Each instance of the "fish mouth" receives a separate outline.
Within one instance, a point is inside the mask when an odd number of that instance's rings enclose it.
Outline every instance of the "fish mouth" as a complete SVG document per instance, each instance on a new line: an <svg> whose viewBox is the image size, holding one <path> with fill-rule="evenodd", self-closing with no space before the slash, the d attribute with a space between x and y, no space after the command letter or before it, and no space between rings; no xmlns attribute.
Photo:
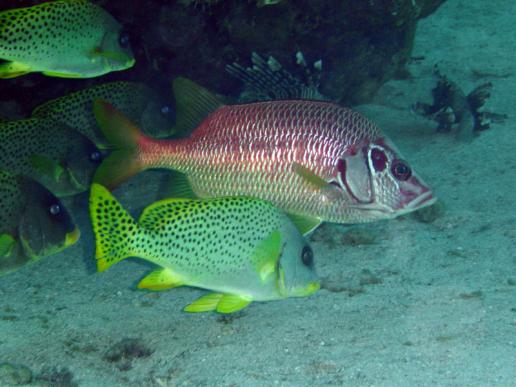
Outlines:
<svg viewBox="0 0 516 387"><path fill-rule="evenodd" d="M434 196L432 191L427 191L410 202L405 206L405 209L409 211L419 210L419 209L430 206L436 202L437 198Z"/></svg>

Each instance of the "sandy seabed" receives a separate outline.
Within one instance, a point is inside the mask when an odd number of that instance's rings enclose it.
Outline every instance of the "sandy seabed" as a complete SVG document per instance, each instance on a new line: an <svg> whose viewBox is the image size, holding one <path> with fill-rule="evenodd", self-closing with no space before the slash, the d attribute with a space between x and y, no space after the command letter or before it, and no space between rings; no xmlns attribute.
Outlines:
<svg viewBox="0 0 516 387"><path fill-rule="evenodd" d="M177 385L294 386L332 385L373 386L516 386L516 119L514 112L516 105L516 7L513 0L448 0L437 12L419 23L413 56L423 58L409 65L412 79L387 82L371 105L359 107L388 133L421 176L434 188L444 208L429 223L410 215L391 221L353 227L326 225L312 236L317 268L325 287L310 298L253 304L242 312L229 316L183 313L182 308L205 292L197 289L184 288L158 293L135 290L135 284L150 268L139 260L124 261L104 273L95 274L92 237L84 205L86 196L76 201L83 236L80 243L69 250L0 279L0 361L24 365L54 385L105 386L173 386ZM508 115L504 123L497 123L469 143L458 142L452 135L435 133L436 124L411 112L410 106L417 101L430 102L430 89L434 86L433 65L468 91L488 80L494 85L486 110ZM150 202L147 180L156 180L160 173L152 172L135 178L124 192L117 193L126 206L137 212L145 201Z"/></svg>

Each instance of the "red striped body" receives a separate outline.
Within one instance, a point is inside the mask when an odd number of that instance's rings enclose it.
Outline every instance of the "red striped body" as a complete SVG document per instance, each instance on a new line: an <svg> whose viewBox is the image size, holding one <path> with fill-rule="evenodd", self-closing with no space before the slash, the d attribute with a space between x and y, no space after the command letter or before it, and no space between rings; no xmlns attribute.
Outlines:
<svg viewBox="0 0 516 387"><path fill-rule="evenodd" d="M195 193L202 197L213 197L243 195L257 197L270 201L288 212L342 223L372 220L380 217L357 207L362 204L353 191L358 185L353 183L347 187L342 181L346 176L339 177L339 160L361 156L371 144L384 141L378 127L356 112L325 101L271 101L221 107L206 118L189 138L177 140L156 140L144 137L139 140L139 161L147 168L168 168L186 173ZM329 183L325 190L315 186L293 168L298 163ZM367 155L364 155L363 172L367 174ZM350 177L356 175L347 169L344 174ZM349 162L348 168L358 164Z"/></svg>

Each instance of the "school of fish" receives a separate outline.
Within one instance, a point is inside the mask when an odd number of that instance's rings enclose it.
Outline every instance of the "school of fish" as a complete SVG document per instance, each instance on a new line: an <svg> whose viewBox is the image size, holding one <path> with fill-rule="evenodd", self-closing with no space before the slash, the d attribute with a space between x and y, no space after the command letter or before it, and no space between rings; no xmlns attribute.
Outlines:
<svg viewBox="0 0 516 387"><path fill-rule="evenodd" d="M95 256L99 272L128 257L138 257L157 266L139 282L138 288L156 291L188 285L210 291L182 309L187 312L235 313L253 302L310 296L322 286L316 271L316 257L306 237L323 222L360 223L394 218L433 204L436 199L432 191L378 126L357 112L328 101L299 99L259 101L233 105L191 81L180 76L173 81L175 110L168 97L143 83L124 81L107 82L80 89L36 107L30 116L19 120L0 116L0 276L71 247L79 240L80 233L67 199L89 190L89 213L95 237ZM105 9L87 0L56 0L29 7L0 11L0 81L33 73L62 78L91 78L130 68L136 63L127 32ZM138 173L148 169L169 170L169 198L149 204L136 221L110 191ZM232 68L256 90L265 85L283 87L274 80L280 75L271 73L256 55L262 67L253 71L234 64ZM257 94L271 95L269 90Z"/></svg>

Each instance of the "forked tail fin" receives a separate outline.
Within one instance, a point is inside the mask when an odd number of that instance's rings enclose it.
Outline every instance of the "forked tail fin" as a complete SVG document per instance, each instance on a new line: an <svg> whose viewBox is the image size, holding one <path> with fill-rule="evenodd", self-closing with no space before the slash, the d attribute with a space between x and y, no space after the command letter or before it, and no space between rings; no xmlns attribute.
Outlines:
<svg viewBox="0 0 516 387"><path fill-rule="evenodd" d="M107 269L113 264L118 262L132 255L131 241L135 239L135 235L139 233L139 228L135 221L125 210L106 188L98 184L93 183L91 188L89 210L96 242L96 250L97 268L99 272Z"/></svg>
<svg viewBox="0 0 516 387"><path fill-rule="evenodd" d="M93 181L106 187L111 190L146 168L138 158L139 148L139 142L146 137L132 122L108 102L101 100L94 101L94 114L98 124L103 134L114 149L110 155L105 159L97 169Z"/></svg>

